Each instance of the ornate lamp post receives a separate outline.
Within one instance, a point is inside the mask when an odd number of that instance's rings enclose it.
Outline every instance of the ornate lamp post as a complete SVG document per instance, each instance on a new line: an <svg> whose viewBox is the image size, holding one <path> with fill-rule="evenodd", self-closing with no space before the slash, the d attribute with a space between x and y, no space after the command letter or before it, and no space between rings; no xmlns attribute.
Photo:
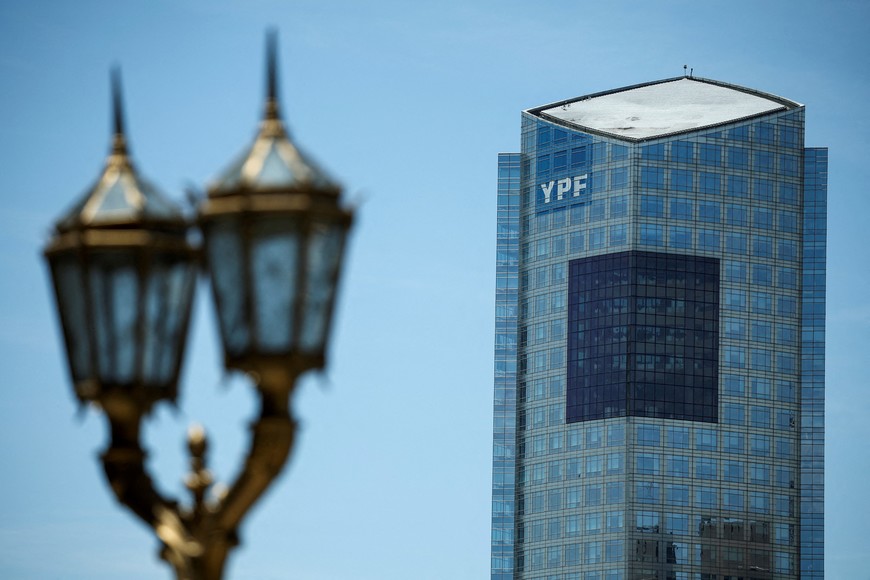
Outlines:
<svg viewBox="0 0 870 580"><path fill-rule="evenodd" d="M265 115L253 146L211 186L195 220L203 233L205 263L211 280L227 368L244 371L253 378L262 408L253 424L251 445L237 479L220 498L206 499L212 479L204 461L207 444L203 431L194 428L188 436L192 471L186 482L194 500L185 507L158 494L145 467L146 454L140 444L140 424L157 401L175 401L198 263L198 252L189 242L189 223L182 211L139 176L128 156L118 74L113 74L114 139L103 174L77 205L59 220L45 251L53 280L75 394L82 403L93 403L104 411L110 425L111 440L101 459L116 498L153 529L163 545L161 555L174 569L179 579L219 579L230 550L239 543L237 531L242 519L282 469L291 451L295 429L288 398L300 373L322 367L345 240L352 214L339 206L340 188L294 146L279 115L274 35L268 42L268 86Z"/></svg>

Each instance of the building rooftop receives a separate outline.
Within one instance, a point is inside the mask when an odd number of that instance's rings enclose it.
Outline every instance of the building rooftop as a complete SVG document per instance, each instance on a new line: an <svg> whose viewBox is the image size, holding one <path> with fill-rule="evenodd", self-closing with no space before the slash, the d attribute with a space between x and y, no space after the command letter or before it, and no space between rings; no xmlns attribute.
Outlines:
<svg viewBox="0 0 870 580"><path fill-rule="evenodd" d="M527 110L531 114L585 131L604 134L632 141L647 139L719 125L777 111L800 107L801 105L781 97L726 83L690 77L678 77L584 96Z"/></svg>

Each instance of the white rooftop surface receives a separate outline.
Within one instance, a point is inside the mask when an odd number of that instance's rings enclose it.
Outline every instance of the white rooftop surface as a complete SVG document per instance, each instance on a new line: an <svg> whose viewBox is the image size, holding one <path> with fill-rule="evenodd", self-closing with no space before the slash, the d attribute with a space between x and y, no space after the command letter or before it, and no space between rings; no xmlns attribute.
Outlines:
<svg viewBox="0 0 870 580"><path fill-rule="evenodd" d="M622 137L638 139L697 129L782 108L783 104L769 99L714 84L684 78L677 80L651 85L586 99L542 110L540 112L567 122Z"/></svg>

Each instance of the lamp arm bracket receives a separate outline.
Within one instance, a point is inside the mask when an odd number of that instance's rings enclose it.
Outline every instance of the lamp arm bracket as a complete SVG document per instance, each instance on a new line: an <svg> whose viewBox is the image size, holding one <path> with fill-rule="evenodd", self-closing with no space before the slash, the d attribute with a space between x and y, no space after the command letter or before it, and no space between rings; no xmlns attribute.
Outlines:
<svg viewBox="0 0 870 580"><path fill-rule="evenodd" d="M283 413L264 401L262 415L250 425L252 435L250 447L244 462L243 468L229 489L216 514L217 527L224 530L235 530L248 511L280 473L287 461L295 438L297 423L288 413L285 393ZM261 396L267 397L270 395L260 390Z"/></svg>

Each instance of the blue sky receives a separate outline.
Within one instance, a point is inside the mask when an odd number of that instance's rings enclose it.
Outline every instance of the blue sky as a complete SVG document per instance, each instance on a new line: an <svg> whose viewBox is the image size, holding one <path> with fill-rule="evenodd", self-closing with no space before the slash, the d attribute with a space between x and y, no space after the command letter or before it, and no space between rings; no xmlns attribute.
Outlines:
<svg viewBox="0 0 870 580"><path fill-rule="evenodd" d="M684 63L700 76L752 87L807 104L807 146L830 146L829 207L826 524L828 577L870 579L864 527L870 513L866 490L870 464L866 354L870 345L870 286L867 179L870 3L841 1L697 2L352 2L243 0L119 2L6 1L0 7L0 354L5 382L0 416L0 576L7 578L168 578L149 531L114 504L96 458L106 436L102 418L91 410L78 416L66 375L41 250L52 222L97 175L109 144L108 71L113 62L122 65L131 149L141 171L178 200L187 185L203 186L253 138L263 95L263 35L269 25L280 30L280 87L285 114L296 139L347 186L347 199L359 205L327 373L306 379L294 401L303 428L290 467L242 529L243 544L229 563L232 578L375 579L480 579L488 575L496 153L518 150L521 109L591 92L682 74ZM204 422L212 437L212 466L219 480L229 479L246 444L244 428L254 409L247 382L221 373L210 304L202 287L194 314L179 409L162 408L146 426L153 470L166 493L181 494L183 432L192 421Z"/></svg>

